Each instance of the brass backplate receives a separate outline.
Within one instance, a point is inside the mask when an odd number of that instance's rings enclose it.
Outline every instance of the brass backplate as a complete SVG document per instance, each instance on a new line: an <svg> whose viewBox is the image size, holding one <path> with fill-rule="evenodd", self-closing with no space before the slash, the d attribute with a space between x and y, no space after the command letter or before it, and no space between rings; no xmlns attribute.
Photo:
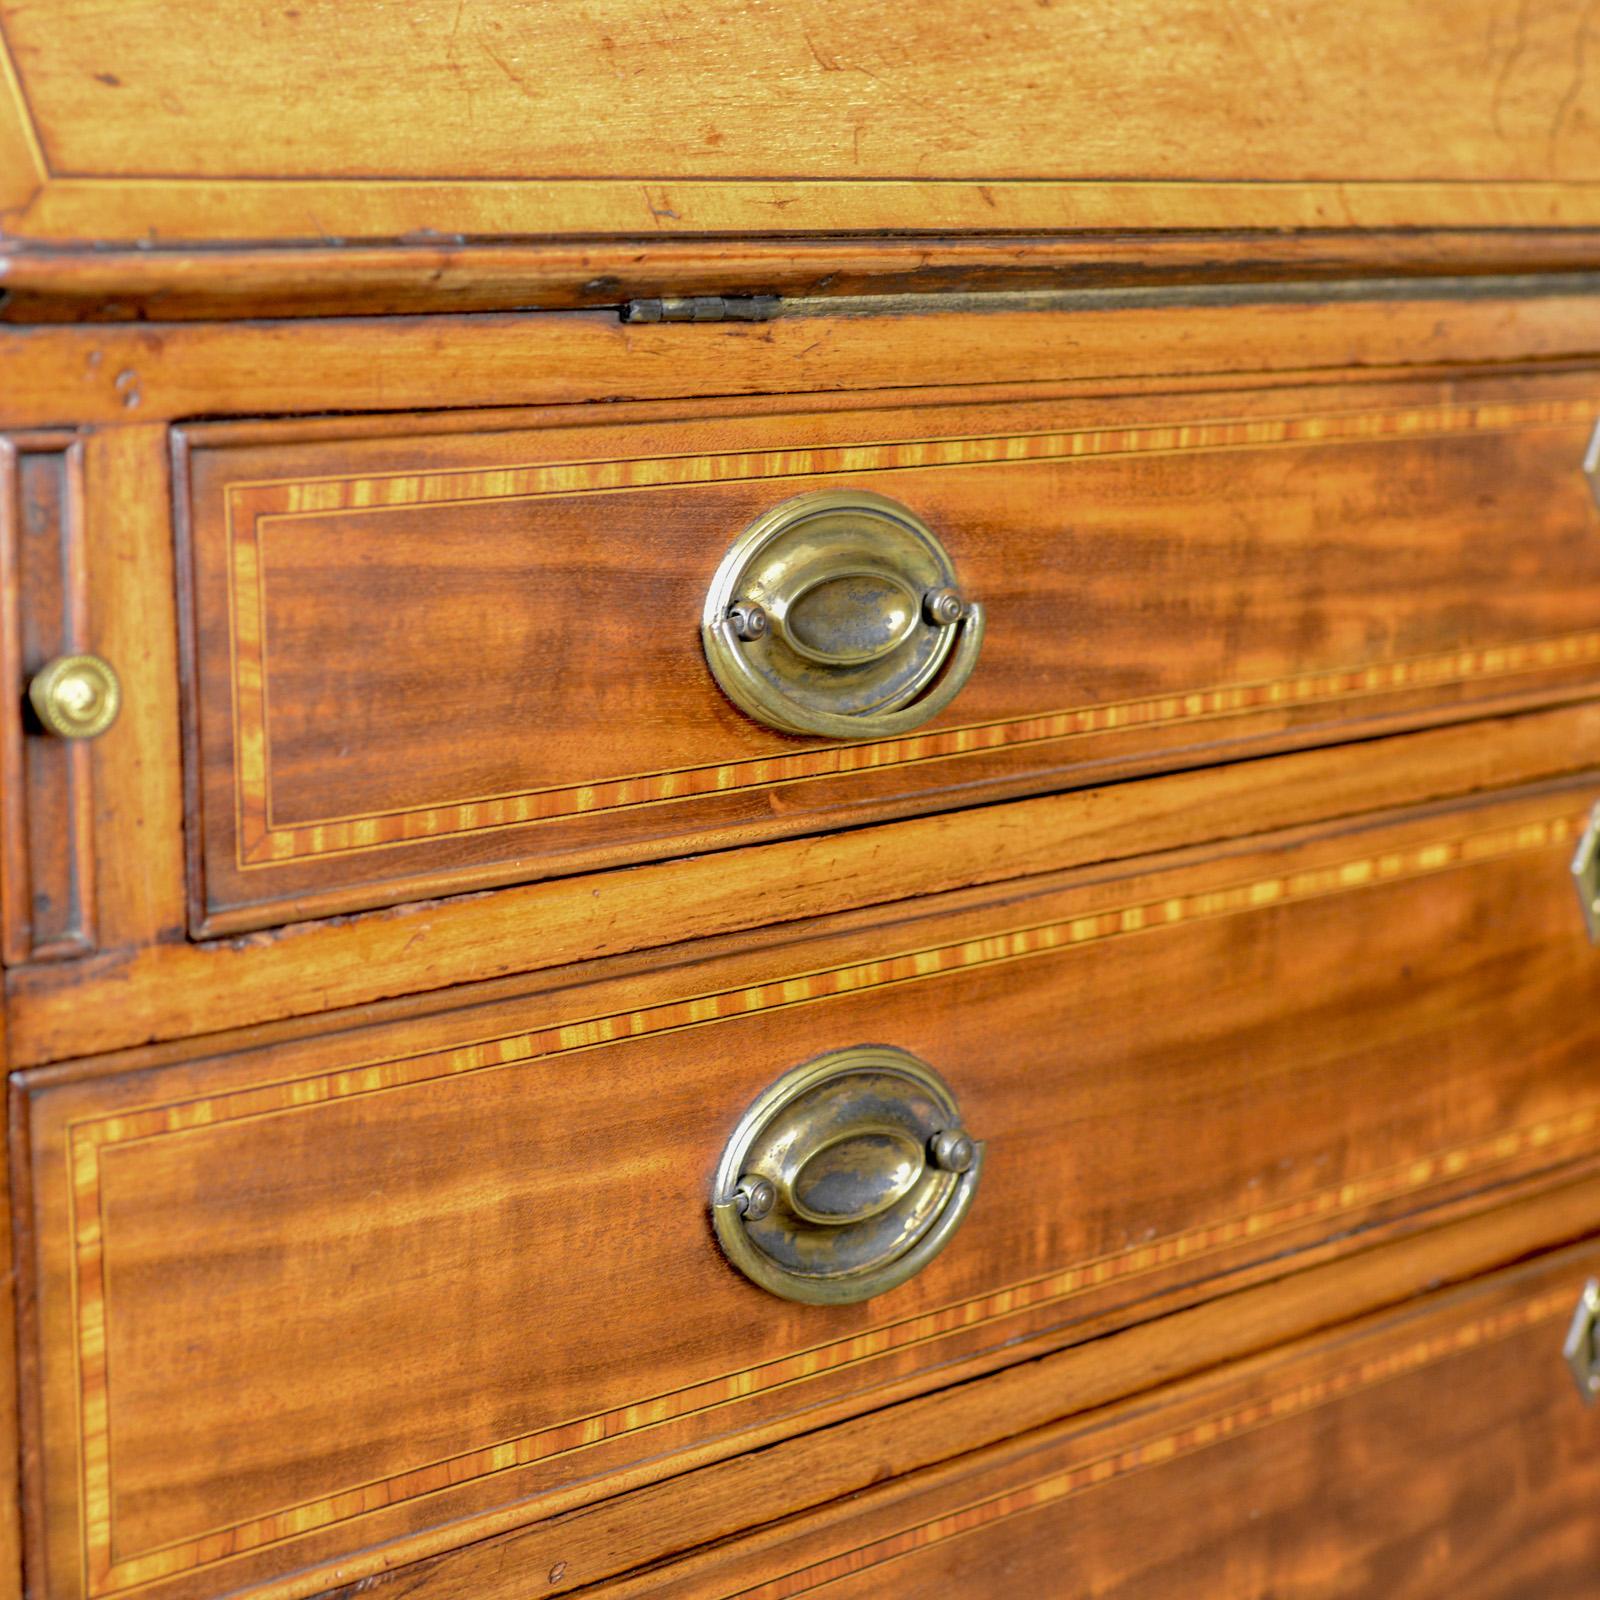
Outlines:
<svg viewBox="0 0 1600 1600"><path fill-rule="evenodd" d="M934 533L906 507L874 492L816 491L773 507L742 533L727 553L710 586L701 621L707 660L722 690L748 715L781 731L851 738L880 738L918 726L947 704L972 671L983 630L983 611L962 598L951 559Z"/></svg>
<svg viewBox="0 0 1600 1600"><path fill-rule="evenodd" d="M861 1045L822 1056L782 1075L746 1112L724 1150L713 1190L713 1220L718 1239L731 1262L759 1285L785 1298L814 1304L862 1301L906 1281L945 1246L973 1201L984 1149L966 1136L953 1094L933 1069L906 1051L889 1046Z"/></svg>

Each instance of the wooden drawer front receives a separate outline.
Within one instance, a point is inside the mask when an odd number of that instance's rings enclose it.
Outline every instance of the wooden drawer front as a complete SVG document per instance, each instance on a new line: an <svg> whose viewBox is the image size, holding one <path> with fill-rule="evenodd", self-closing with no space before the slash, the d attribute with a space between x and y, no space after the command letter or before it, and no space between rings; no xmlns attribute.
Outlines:
<svg viewBox="0 0 1600 1600"><path fill-rule="evenodd" d="M30 1346L39 1376L37 1506L50 1530L44 1595L210 1595L294 1572L293 1593L408 1558L1048 1348L1464 1207L1470 1209L1600 1154L1600 960L1584 939L1566 868L1591 789L1570 786L1056 879L885 924L851 916L808 937L434 1016L160 1064L130 1059L22 1075L20 1115L30 1155ZM818 1308L778 1300L733 1273L714 1247L706 1202L721 1146L754 1097L796 1061L865 1040L908 1048L944 1074L988 1156L973 1210L947 1250L907 1285L863 1305Z"/></svg>
<svg viewBox="0 0 1600 1600"><path fill-rule="evenodd" d="M213 932L785 834L1450 716L1592 685L1600 665L1600 519L1581 465L1600 407L1600 378L1310 389L763 415L709 409L700 419L547 425L424 435L374 423L369 438L266 425L188 433L192 607L193 927ZM725 550L754 517L800 492L860 488L897 498L931 524L990 620L977 671L950 708L919 732L875 742L810 740L768 730L737 711L712 680L697 635L703 597Z"/></svg>
<svg viewBox="0 0 1600 1600"><path fill-rule="evenodd" d="M605 1587L607 1600L780 1600L824 1591L831 1600L1045 1597L1167 1600L1178 1594L1248 1599L1472 1595L1473 1600L1560 1600L1593 1593L1600 1564L1600 1414L1583 1406L1560 1356L1564 1335L1586 1277L1600 1270L1600 1247L1592 1244L1303 1342L1286 1351L1074 1420L863 1495L846 1511L821 1514L645 1580Z"/></svg>

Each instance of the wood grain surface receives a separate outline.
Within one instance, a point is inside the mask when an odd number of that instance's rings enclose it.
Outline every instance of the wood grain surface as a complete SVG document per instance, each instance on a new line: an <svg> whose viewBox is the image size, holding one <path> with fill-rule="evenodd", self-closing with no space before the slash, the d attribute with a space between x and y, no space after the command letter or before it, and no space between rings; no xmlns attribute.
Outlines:
<svg viewBox="0 0 1600 1600"><path fill-rule="evenodd" d="M625 1600L1214 1594L1532 1600L1590 1592L1600 1571L1595 1433L1557 1353L1579 1284L1600 1266L1600 955L1585 941L1567 864L1600 786L1600 506L1582 466L1600 441L1600 9L1586 0L1272 0L933 0L930 5L641 2L0 0L0 1064L0 1600L517 1599L578 1591ZM699 656L700 597L728 541L776 499L845 483L897 496L933 523L992 622L979 672L945 716L903 740L832 744L767 734L721 699ZM706 1215L711 1172L738 1116L788 1066L864 1040L912 1048L948 1078L988 1156L975 1208L948 1250L910 1283L861 1306L806 1308L764 1295L722 1260ZM68 647L106 654L123 678L122 720L91 746L38 738L20 712L27 674ZM650 326L620 318L627 299L677 293L781 295L770 322Z"/></svg>
<svg viewBox="0 0 1600 1600"><path fill-rule="evenodd" d="M887 295L954 296L1028 291L1381 278L1589 273L1600 267L1600 230L1490 228L1351 232L1331 228L1266 234L1219 231L1032 236L996 235L856 239L660 238L487 243L441 243L180 248L37 248L0 255L0 322L19 323L480 312L546 308L615 307L632 298L680 295L765 295L824 300Z"/></svg>
<svg viewBox="0 0 1600 1600"><path fill-rule="evenodd" d="M415 235L655 234L1258 227L1593 226L1600 218L1600 167L1586 57L1597 45L1595 18L1581 0L1549 0L1532 12L1507 0L1455 0L1448 28L1424 0L1271 5L1258 14L1187 0L1101 0L1080 4L801 5L770 12L728 0L666 8L619 0L584 7L416 0L399 17L379 0L346 0L336 7L212 3L176 27L161 0L57 0L0 7L15 78L4 81L5 230L28 240L321 240Z"/></svg>
<svg viewBox="0 0 1600 1600"><path fill-rule="evenodd" d="M47 736L23 712L27 680L53 657L88 649L82 440L69 430L58 433L0 439L0 639L0 695L7 709L0 719L0 786L6 797L3 845L3 951L8 962L75 957L95 948L96 891L91 757L86 746Z"/></svg>
<svg viewBox="0 0 1600 1600"><path fill-rule="evenodd" d="M144 740L99 741L95 760L117 778L96 818L104 916L115 918L119 943L77 963L10 968L7 987L13 1061L26 1065L390 1001L411 1007L456 984L545 989L572 981L572 966L655 948L669 965L682 941L717 937L745 950L782 948L805 918L850 918L867 910L1145 854L1234 841L1259 829L1336 826L1387 807L1454 800L1510 783L1556 782L1582 807L1600 787L1591 767L1600 729L1596 701L1361 742L1357 759L1338 746L1035 799L565 879L217 940L190 942L184 935L180 829L168 822L180 813L177 737L174 685L165 676L170 641L157 633L140 661L141 681L156 691L142 710Z"/></svg>
<svg viewBox="0 0 1600 1600"><path fill-rule="evenodd" d="M1147 1320L1085 1333L1071 1348L1005 1369L987 1378L907 1400L518 1529L368 1575L335 1590L327 1600L404 1595L409 1600L521 1600L531 1591L560 1595L759 1528L733 1547L669 1569L677 1581L694 1570L716 1573L723 1555L744 1562L783 1531L766 1525L855 1496L922 1467L949 1461L1074 1415L1306 1336L1344 1317L1352 1318L1455 1284L1591 1231L1597 1214L1600 1180L1592 1177L1546 1185L1524 1196L1501 1190L1502 1203L1459 1218L1419 1230L1403 1222L1363 1232L1369 1247L1312 1266L1313 1252L1299 1254L1306 1268L1256 1284L1213 1283L1199 1304L1161 1295L1146 1303ZM813 1519L805 1519L826 1551L831 1535Z"/></svg>
<svg viewBox="0 0 1600 1600"><path fill-rule="evenodd" d="M1600 416L1600 379L1416 388L1280 389L1059 405L941 406L608 426L603 411L542 430L277 443L271 429L212 447L203 428L186 433L192 604L193 931L206 934L827 827L1240 755L1310 731L1329 742L1386 713L1421 724L1512 688L1565 690L1600 677L1600 514L1580 464ZM932 526L991 621L980 667L949 711L909 737L826 743L765 730L730 704L707 670L697 632L705 588L730 542L763 511L800 493L860 487L901 500Z"/></svg>
<svg viewBox="0 0 1600 1600"><path fill-rule="evenodd" d="M1360 1229L1600 1153L1589 996L1600 974L1573 907L1565 864L1583 815L1569 792L1536 793L1198 856L1185 866L1141 865L790 947L779 965L744 954L464 1013L169 1062L154 1072L107 1063L22 1080L32 1191L50 1594L203 1594L391 1542L390 1557L487 1532L1071 1340L1075 1321L1101 1312L1133 1317L1149 1294L1359 1238ZM721 1263L705 1227L705 1185L742 1106L791 1062L864 1038L917 1050L947 1075L990 1153L979 1202L957 1242L913 1283L864 1307L796 1308L755 1291Z"/></svg>
<svg viewBox="0 0 1600 1600"><path fill-rule="evenodd" d="M1020 1594L1154 1600L1184 1594L1406 1598L1466 1595L1476 1600L1550 1600L1590 1592L1600 1559L1600 1527L1591 1510L1600 1485L1600 1417L1580 1404L1558 1350L1584 1278L1600 1268L1600 1249L1591 1243L1181 1385L1046 1429L864 1494L854 1501L653 1575L604 1589L609 1600L781 1600L821 1592L851 1600L930 1600L956 1593L997 1600Z"/></svg>
<svg viewBox="0 0 1600 1600"><path fill-rule="evenodd" d="M737 395L816 395L824 406L848 392L983 384L998 396L1048 382L1098 393L1106 380L1156 379L1163 390L1222 374L1360 381L1391 367L1422 377L1480 364L1600 360L1600 300L1590 273L1373 283L1369 281L1007 294L800 301L769 323L622 324L614 311L313 318L222 323L130 323L0 329L0 426L13 428L341 412L483 407Z"/></svg>

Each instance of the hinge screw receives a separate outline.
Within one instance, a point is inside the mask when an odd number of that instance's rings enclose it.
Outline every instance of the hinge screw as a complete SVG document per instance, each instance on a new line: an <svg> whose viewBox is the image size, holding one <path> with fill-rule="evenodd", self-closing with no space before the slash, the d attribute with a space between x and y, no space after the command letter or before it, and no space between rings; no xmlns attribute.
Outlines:
<svg viewBox="0 0 1600 1600"><path fill-rule="evenodd" d="M960 621L965 611L965 603L959 590L951 586L927 590L923 597L923 612L927 621L938 626L950 626Z"/></svg>

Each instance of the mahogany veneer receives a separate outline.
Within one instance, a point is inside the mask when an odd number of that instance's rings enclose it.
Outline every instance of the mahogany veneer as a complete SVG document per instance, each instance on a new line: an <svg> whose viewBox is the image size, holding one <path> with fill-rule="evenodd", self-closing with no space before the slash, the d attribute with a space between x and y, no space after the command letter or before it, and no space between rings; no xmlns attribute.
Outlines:
<svg viewBox="0 0 1600 1600"><path fill-rule="evenodd" d="M427 420L280 444L273 428L182 434L192 585L193 928L201 934L903 814L1468 714L1499 696L1567 695L1594 683L1600 660L1600 510L1577 469L1600 414L1600 378L1126 396L1099 400L849 410L606 424L603 411L544 413L532 428L429 435ZM951 709L910 736L856 743L799 738L760 728L728 702L705 669L695 622L709 580L732 538L772 503L825 488L868 488L910 505L942 536L964 584L994 619L977 673Z"/></svg>
<svg viewBox="0 0 1600 1600"><path fill-rule="evenodd" d="M97 1062L19 1080L32 1203L52 1587L82 1567L88 1593L204 1594L311 1563L373 1565L547 1512L1073 1340L1091 1315L1103 1325L1359 1247L1374 1228L1409 1233L1441 1208L1480 1210L1511 1186L1600 1159L1593 1009L1569 1004L1592 980L1589 948L1571 935L1564 871L1594 775L1532 791L1106 869L1087 869L921 915L790 941L757 964L737 954L432 1018L137 1068ZM708 1237L699 1196L740 1109L799 1055L884 1038L931 1060L957 1089L971 1126L998 1154L959 1241L909 1285L864 1307L787 1306L730 1274Z"/></svg>
<svg viewBox="0 0 1600 1600"><path fill-rule="evenodd" d="M1593 1393L1600 1388L1600 1245L1600 973L1570 869L1600 795L1600 122L1591 84L1600 20L1581 0L1202 5L1190 0L673 7L343 0L339 5L0 0L0 1049L8 1076L0 1235L0 1600L490 1600L922 1595L1541 1600L1600 1592ZM780 501L820 491L893 497L942 540L954 575L898 589L858 550L832 637L854 650L875 626L988 628L970 681L924 722L786 734L738 709L706 664L700 611L729 544ZM852 1303L780 1299L732 1263L792 1222L814 1269L893 1227L921 1183L972 1197L958 1228L908 1279ZM938 1121L905 1138L883 1078L785 1133L763 1095L790 1070L856 1044L912 1052L949 1087ZM47 734L46 664L90 651L116 673L121 715L93 740Z"/></svg>

